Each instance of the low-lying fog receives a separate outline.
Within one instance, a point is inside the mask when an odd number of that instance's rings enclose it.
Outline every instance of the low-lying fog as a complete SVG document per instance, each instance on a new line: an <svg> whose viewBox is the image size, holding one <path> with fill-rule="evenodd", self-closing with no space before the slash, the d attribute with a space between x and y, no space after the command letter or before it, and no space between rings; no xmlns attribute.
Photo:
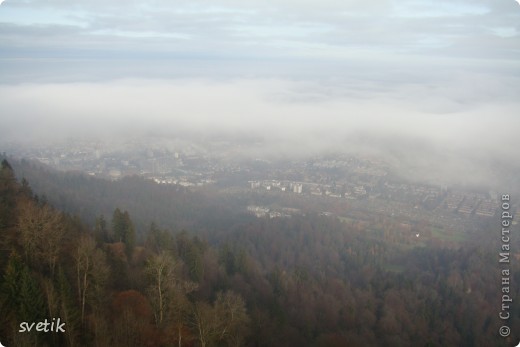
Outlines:
<svg viewBox="0 0 520 347"><path fill-rule="evenodd" d="M0 143L16 141L35 142L80 137L183 137L193 141L216 136L261 139L240 149L245 156L299 157L326 152L350 152L382 155L405 174L439 180L470 182L496 182L520 168L520 131L519 68L520 7L513 1L429 1L425 0L376 2L353 0L297 1L155 1L123 2L116 0L77 2L27 0L22 2L5 1L0 9Z"/></svg>
<svg viewBox="0 0 520 347"><path fill-rule="evenodd" d="M206 79L130 79L99 82L24 84L0 86L3 125L1 132L3 141L49 141L79 136L96 137L128 137L147 136L188 138L196 142L209 136L251 137L262 141L242 146L243 154L252 156L299 157L327 152L357 152L382 155L406 175L420 175L431 179L475 183L497 180L493 173L500 164L516 170L520 167L519 147L520 103L513 97L516 80L505 76L499 80L476 74L467 76L446 76L430 83L399 83L393 84L354 80L333 81L277 79L273 78L212 80Z"/></svg>

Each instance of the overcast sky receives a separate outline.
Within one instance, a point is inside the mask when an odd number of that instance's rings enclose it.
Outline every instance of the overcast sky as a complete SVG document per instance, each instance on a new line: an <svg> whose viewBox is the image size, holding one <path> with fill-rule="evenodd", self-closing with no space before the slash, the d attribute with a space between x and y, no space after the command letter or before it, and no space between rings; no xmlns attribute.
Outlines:
<svg viewBox="0 0 520 347"><path fill-rule="evenodd" d="M338 0L187 1L69 0L6 0L0 8L0 46L5 73L13 80L23 79L34 83L34 78L63 79L96 79L110 77L158 77L193 74L204 77L210 73L242 74L249 76L259 76L297 67L308 70L336 63L345 68L357 67L360 62L367 68L381 64L383 68L402 66L411 70L424 68L429 64L462 68L503 65L508 68L519 60L520 6L513 0L451 0L447 1L405 0L386 1ZM44 67L58 75L50 76L29 66ZM9 71L6 66L24 68L30 71ZM86 71L73 71L80 66ZM307 71L308 76L318 72Z"/></svg>
<svg viewBox="0 0 520 347"><path fill-rule="evenodd" d="M2 138L53 136L85 132L125 130L131 133L140 130L190 129L205 132L227 131L241 133L258 132L272 141L281 141L298 149L303 144L341 146L346 138L357 136L416 139L443 148L454 148L517 160L520 142L520 6L515 0L375 0L248 0L175 1L167 0L124 1L120 0L6 0L0 7L0 114Z"/></svg>

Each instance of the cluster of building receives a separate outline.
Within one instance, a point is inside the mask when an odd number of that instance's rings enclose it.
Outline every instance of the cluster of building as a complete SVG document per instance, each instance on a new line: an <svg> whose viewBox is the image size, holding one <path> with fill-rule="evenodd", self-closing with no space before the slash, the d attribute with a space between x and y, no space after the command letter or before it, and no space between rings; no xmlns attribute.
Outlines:
<svg viewBox="0 0 520 347"><path fill-rule="evenodd" d="M307 182L300 182L285 180L253 180L248 182L252 190L259 189L270 191L274 191L287 192L297 194L306 194L314 196L325 196L335 198L358 199L367 196L367 191L364 185L350 185L334 186L326 184Z"/></svg>
<svg viewBox="0 0 520 347"><path fill-rule="evenodd" d="M254 180L249 182L251 189L264 189L268 191L273 191L275 190L283 192L290 192L298 194L303 194L303 183L299 182L286 181L274 180L264 180L258 181Z"/></svg>
<svg viewBox="0 0 520 347"><path fill-rule="evenodd" d="M484 217L493 217L498 209L499 204L496 193L483 194L473 193L469 193L457 191L458 192L449 192L444 200L441 204L441 208L457 213L465 215L476 215Z"/></svg>
<svg viewBox="0 0 520 347"><path fill-rule="evenodd" d="M393 203L395 208L405 206L412 208L418 208L430 211L444 211L467 216L494 217L499 206L496 193L473 193L461 191L451 191L446 187L440 187L415 184L389 182L384 180L374 185L369 186L356 182L339 185L331 185L309 182L304 182L285 180L253 180L248 182L251 189L259 190L285 192L291 194L337 198L342 198L352 200L379 200L386 201L391 209Z"/></svg>
<svg viewBox="0 0 520 347"><path fill-rule="evenodd" d="M39 146L27 148L13 146L7 149L17 156L29 159L35 159L61 170L83 171L93 176L115 180L132 175L148 178L158 184L197 187L218 183L220 187L243 187L247 184L249 189L317 197L326 197L361 202L380 201L383 210L405 212L402 207L445 215L495 217L498 207L498 201L495 193L477 193L451 189L445 186L413 183L390 174L391 168L382 160L344 155L318 157L282 162L270 162L266 160L238 159L234 157L231 143L211 143L205 148L191 143L168 145L156 143L147 138L123 143L112 142L74 141L60 145ZM252 206L250 212L259 215L284 216L295 212L264 210L264 207Z"/></svg>
<svg viewBox="0 0 520 347"><path fill-rule="evenodd" d="M63 171L80 171L92 176L113 180L118 180L126 176L140 176L150 179L159 184L175 184L187 187L207 185L214 182L213 175L217 168L203 153L197 152L188 146L175 149L168 149L160 147L146 141L137 140L125 143L115 142L101 142L76 140L60 144L51 144L43 146L15 147L9 148L14 155L24 158L37 161Z"/></svg>
<svg viewBox="0 0 520 347"><path fill-rule="evenodd" d="M247 211L252 214L259 218L269 217L270 218L288 218L292 216L297 214L301 214L301 210L293 208L285 207L277 209L272 208L264 206L251 205L247 207Z"/></svg>

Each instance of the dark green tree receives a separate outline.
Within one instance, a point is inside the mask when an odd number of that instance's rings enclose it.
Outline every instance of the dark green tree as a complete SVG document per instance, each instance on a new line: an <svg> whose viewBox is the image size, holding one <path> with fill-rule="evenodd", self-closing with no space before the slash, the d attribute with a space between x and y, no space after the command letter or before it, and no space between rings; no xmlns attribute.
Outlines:
<svg viewBox="0 0 520 347"><path fill-rule="evenodd" d="M57 287L60 299L59 308L60 316L66 323L65 335L66 337L67 345L71 347L77 345L78 336L80 333L80 328L81 324L80 319L80 313L74 299L72 289L68 280L61 266L58 270L57 279Z"/></svg>
<svg viewBox="0 0 520 347"><path fill-rule="evenodd" d="M176 235L176 239L178 254L185 264L188 270L189 275L191 280L198 282L202 279L204 272L204 267L203 258L206 247L206 244L197 237L193 237L193 239L190 239L186 231L182 231L182 232Z"/></svg>
<svg viewBox="0 0 520 347"><path fill-rule="evenodd" d="M161 251L174 251L174 240L172 234L166 230L162 230L153 222L152 222L146 236L145 246L153 251L157 253L161 253Z"/></svg>
<svg viewBox="0 0 520 347"><path fill-rule="evenodd" d="M111 242L113 241L110 236L109 233L107 226L107 223L103 215L100 215L96 220L95 222L94 233L96 241L99 244L107 242Z"/></svg>
<svg viewBox="0 0 520 347"><path fill-rule="evenodd" d="M4 159L1 164L0 171L0 230L16 224L16 218L14 212L16 204L16 194L18 190L17 185L16 179L12 168L8 162Z"/></svg>
<svg viewBox="0 0 520 347"><path fill-rule="evenodd" d="M38 281L33 275L27 265L23 263L20 256L13 252L10 257L5 272L1 289L2 329L5 329L6 336L10 337L9 341L16 345L40 345L41 338L35 330L21 334L16 334L22 322L36 322L45 319L47 315L44 298Z"/></svg>
<svg viewBox="0 0 520 347"><path fill-rule="evenodd" d="M5 328L12 325L14 330L14 325L18 318L18 309L21 304L19 295L22 275L24 265L20 256L14 252L10 255L4 274L1 289L1 310L2 314L0 319L2 319L1 323L1 328Z"/></svg>
<svg viewBox="0 0 520 347"><path fill-rule="evenodd" d="M114 237L114 241L119 242L123 242L124 240L126 229L124 222L123 214L119 208L116 208L113 213L112 220L112 233Z"/></svg>
<svg viewBox="0 0 520 347"><path fill-rule="evenodd" d="M127 211L122 212L118 207L113 213L112 226L114 237L116 242L123 242L125 245L125 253L130 261L135 245L135 229L133 224Z"/></svg>

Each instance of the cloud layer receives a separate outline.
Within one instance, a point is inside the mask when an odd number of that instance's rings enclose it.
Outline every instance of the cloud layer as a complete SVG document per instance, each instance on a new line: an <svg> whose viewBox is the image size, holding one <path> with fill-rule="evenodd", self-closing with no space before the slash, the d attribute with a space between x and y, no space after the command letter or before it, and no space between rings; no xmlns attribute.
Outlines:
<svg viewBox="0 0 520 347"><path fill-rule="evenodd" d="M448 59L473 59L517 61L520 29L520 9L514 1L429 1L425 0L372 2L352 0L300 1L237 1L229 0L207 1L175 1L145 0L132 2L115 0L81 2L56 0L40 1L7 1L0 10L0 59L58 59L62 61L92 60L92 64L103 65L108 60L152 61L177 59L228 60L281 60L342 61L346 59L397 60L414 61L418 56ZM136 77L129 68L127 77Z"/></svg>
<svg viewBox="0 0 520 347"><path fill-rule="evenodd" d="M25 131L37 135L79 134L83 132L98 133L128 133L132 134L152 132L158 129L167 134L169 130L174 134L178 129L202 134L213 133L249 133L258 135L270 140L303 145L321 140L326 146L339 143L353 135L409 137L463 149L506 148L520 145L515 135L520 123L517 116L520 104L514 97L518 81L507 77L494 81L483 76L476 75L451 79L443 84L420 85L412 83L383 88L380 84L367 82L363 85L357 81L333 85L281 79L241 79L221 81L196 79L156 80L136 79L89 83L29 84L0 86L0 101L4 116L3 138L16 137Z"/></svg>

